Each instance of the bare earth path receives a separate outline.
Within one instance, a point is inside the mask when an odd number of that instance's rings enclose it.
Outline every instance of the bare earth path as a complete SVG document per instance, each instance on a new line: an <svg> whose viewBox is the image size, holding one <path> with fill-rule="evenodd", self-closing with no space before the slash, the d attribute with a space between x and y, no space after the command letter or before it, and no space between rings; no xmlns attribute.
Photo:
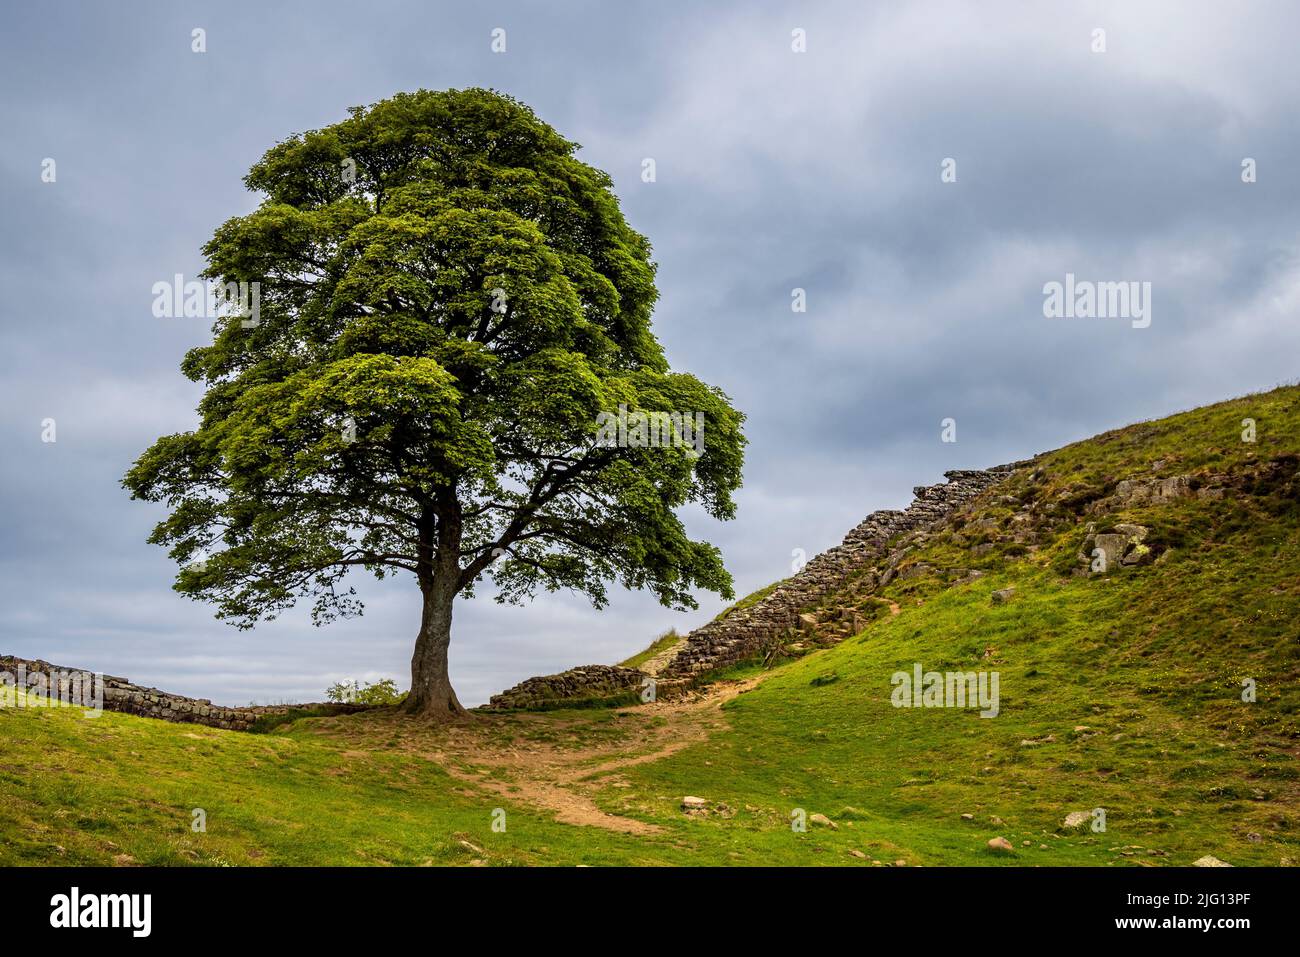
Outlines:
<svg viewBox="0 0 1300 957"><path fill-rule="evenodd" d="M366 748L369 739L382 740L384 746L424 755L467 786L552 812L558 822L636 834L653 834L663 830L656 825L602 810L593 799L594 792L609 787L628 787L619 774L624 769L663 759L726 727L722 704L758 685L762 676L739 681L720 681L687 698L618 710L616 726L611 729L609 712L558 715L554 713L482 714L449 727L421 727L395 715L373 715L363 722L333 719L319 722L319 733L346 740L350 747Z"/></svg>

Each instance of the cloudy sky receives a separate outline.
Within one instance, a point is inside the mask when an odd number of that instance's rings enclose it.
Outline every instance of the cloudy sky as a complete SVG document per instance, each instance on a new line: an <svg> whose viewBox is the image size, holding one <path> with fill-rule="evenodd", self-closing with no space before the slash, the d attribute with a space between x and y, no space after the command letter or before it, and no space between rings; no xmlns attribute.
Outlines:
<svg viewBox="0 0 1300 957"><path fill-rule="evenodd" d="M340 677L407 679L419 601L412 582L357 579L367 615L316 630L302 613L241 633L170 590L173 570L163 550L144 542L160 510L128 499L119 478L156 436L192 427L198 390L177 371L182 353L209 338L207 320L153 318L151 285L201 270L200 247L222 221L257 205L239 180L264 150L287 135L342 120L346 109L412 89L488 86L519 96L612 176L630 222L654 242L661 298L655 326L673 364L722 387L748 416L749 453L737 520L722 525L688 515L691 530L721 546L742 594L790 573L792 550L822 551L873 509L905 506L913 485L938 481L943 470L1012 461L1120 425L1295 380L1300 372L1300 242L1295 168L1300 161L1300 10L1279 2L757 3L349 3L60 3L11 7L0 38L0 279L0 651L90 668L226 703L315 700ZM450 661L462 702L475 703L522 678L583 663L618 661L670 626L688 630L722 607L711 595L689 616L661 609L648 596L620 593L605 612L557 595L514 609L480 598L458 607ZM1151 282L1151 323L1043 317L1043 285L1071 272L1082 280ZM957 420L957 442L940 441L943 418ZM807 312L791 310L792 289L806 289ZM206 30L206 53L191 52L193 29ZM1242 182L1243 159L1255 159L1257 183ZM491 52L493 29L506 30L506 52ZM641 181L644 158L656 160L657 181ZM56 420L56 442L42 442L43 420ZM793 30L805 31L806 53L792 50ZM955 183L940 177L946 159L955 160Z"/></svg>

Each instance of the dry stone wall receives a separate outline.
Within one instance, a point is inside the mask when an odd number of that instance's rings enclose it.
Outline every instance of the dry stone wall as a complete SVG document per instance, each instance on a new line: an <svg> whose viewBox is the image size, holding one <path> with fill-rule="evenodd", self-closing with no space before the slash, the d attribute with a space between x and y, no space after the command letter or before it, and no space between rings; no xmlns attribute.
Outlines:
<svg viewBox="0 0 1300 957"><path fill-rule="evenodd" d="M813 558L797 574L779 584L772 592L750 607L738 609L691 632L675 658L660 672L665 678L695 676L763 655L801 625L800 613L839 588L852 576L867 573L889 554L889 542L897 536L931 527L959 506L976 497L1026 463L1019 462L984 470L957 470L945 472L946 483L914 488L915 500L904 510L882 510L873 513L847 534L842 543Z"/></svg>
<svg viewBox="0 0 1300 957"><path fill-rule="evenodd" d="M192 723L230 730L248 731L263 716L281 714L298 709L327 709L333 713L349 713L365 709L365 705L322 704L259 706L236 708L219 706L206 699L194 699L131 683L127 679L109 675L95 676L89 672L34 659L25 659L14 656L0 656L0 675L8 675L10 682L20 687L31 687L31 682L38 674L53 698L66 698L79 681L84 689L88 676L102 679L102 709L181 723Z"/></svg>
<svg viewBox="0 0 1300 957"><path fill-rule="evenodd" d="M890 558L890 542L900 536L930 527L1028 462L1020 462L984 470L946 471L944 484L914 488L915 499L906 510L883 510L872 513L846 536L842 543L815 557L799 572L749 608L738 609L691 632L679 646L671 660L654 671L656 699L669 699L686 693L702 675L760 656L783 643L792 633L808 625L806 609L843 588L852 577L866 575ZM617 699L643 687L648 674L640 670L592 664L558 674L529 679L491 698L490 709L536 708L579 699ZM883 585L894 572L887 568L878 581ZM851 630L852 621L837 627Z"/></svg>
<svg viewBox="0 0 1300 957"><path fill-rule="evenodd" d="M578 667L555 675L533 677L499 694L492 696L487 707L494 710L502 710L544 707L547 703L559 700L571 701L586 698L619 697L641 692L646 675L639 670L615 666L597 664Z"/></svg>

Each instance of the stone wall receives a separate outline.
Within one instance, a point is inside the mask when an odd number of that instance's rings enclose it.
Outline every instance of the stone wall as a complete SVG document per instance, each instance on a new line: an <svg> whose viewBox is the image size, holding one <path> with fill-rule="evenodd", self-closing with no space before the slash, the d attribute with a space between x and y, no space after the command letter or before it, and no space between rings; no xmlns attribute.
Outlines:
<svg viewBox="0 0 1300 957"><path fill-rule="evenodd" d="M689 689L690 682L682 679L668 679L653 677L638 669L596 664L578 667L558 674L531 678L492 697L485 709L493 710L538 709L562 702L567 706L582 700L620 700L634 698L639 701L651 688L655 700L669 700L680 696ZM654 683L648 686L647 679Z"/></svg>
<svg viewBox="0 0 1300 957"><path fill-rule="evenodd" d="M869 577L868 592L885 583L896 573L898 555L890 555L891 541L928 528L1029 462L1020 462L984 470L949 471L943 484L914 488L915 499L907 509L875 511L849 533L842 543L813 558L806 566L752 606L735 610L695 630L680 643L670 661L655 671L655 699L666 700L687 692L705 674L763 655L788 641L794 633L815 630L820 622L806 611L859 576ZM489 709L537 708L557 705L565 701L619 699L641 689L648 675L641 670L602 665L588 665L558 674L529 679L491 698ZM844 619L829 626L842 634L853 633L858 622L853 609L844 609ZM878 566L886 566L877 579Z"/></svg>
<svg viewBox="0 0 1300 957"><path fill-rule="evenodd" d="M283 714L296 709L319 709L338 714L364 710L366 706L334 703L293 705L257 706L234 708L215 705L210 700L189 698L134 684L124 678L103 674L102 708L106 710L183 723L192 723L230 730L249 731L259 718L269 715ZM0 673L7 673L18 687L26 686L31 676L42 675L56 698L61 690L66 693L74 675L88 676L93 673L43 661L0 655Z"/></svg>
<svg viewBox="0 0 1300 957"><path fill-rule="evenodd" d="M842 543L816 556L795 575L779 584L772 592L748 608L738 609L691 632L674 659L660 673L666 677L696 676L765 654L801 625L800 612L814 605L818 600L841 588L851 576L867 573L888 555L890 540L902 534L923 530L946 517L949 513L1011 474L1015 469L1028 463L1020 462L984 470L946 471L944 484L914 488L915 499L906 510L882 510L873 513L847 534Z"/></svg>

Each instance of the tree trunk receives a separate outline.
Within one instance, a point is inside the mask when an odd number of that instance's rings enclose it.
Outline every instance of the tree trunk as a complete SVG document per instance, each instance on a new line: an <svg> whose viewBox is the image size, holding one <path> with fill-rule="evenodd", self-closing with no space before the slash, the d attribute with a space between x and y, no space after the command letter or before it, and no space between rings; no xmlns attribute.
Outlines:
<svg viewBox="0 0 1300 957"><path fill-rule="evenodd" d="M460 704L450 683L448 669L448 653L455 591L436 581L423 589L422 620L411 664L411 689L401 709L407 713L440 721L467 714Z"/></svg>

